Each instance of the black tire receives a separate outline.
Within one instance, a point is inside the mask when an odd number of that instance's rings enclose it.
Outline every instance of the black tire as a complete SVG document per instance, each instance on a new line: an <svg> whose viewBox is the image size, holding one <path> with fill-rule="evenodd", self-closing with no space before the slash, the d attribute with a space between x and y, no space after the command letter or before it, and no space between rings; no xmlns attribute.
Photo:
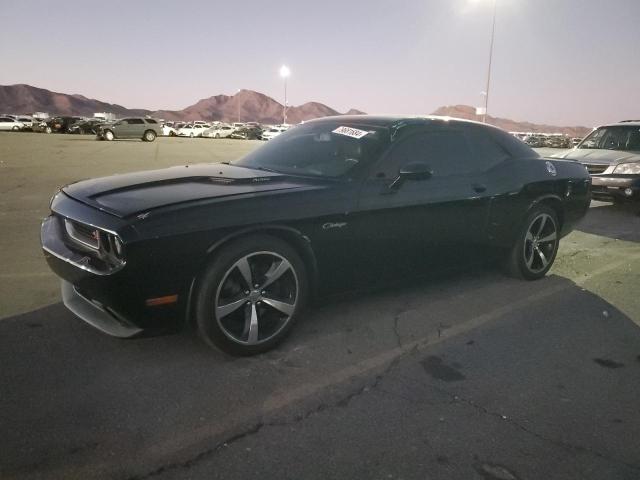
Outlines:
<svg viewBox="0 0 640 480"><path fill-rule="evenodd" d="M536 280L544 277L552 266L557 253L560 237L560 227L556 212L551 208L545 205L536 205L529 212L518 233L514 244L508 254L506 262L507 273L511 276L527 280Z"/></svg>
<svg viewBox="0 0 640 480"><path fill-rule="evenodd" d="M153 142L156 138L156 133L152 130L146 130L143 135L142 140L148 142Z"/></svg>
<svg viewBox="0 0 640 480"><path fill-rule="evenodd" d="M309 285L305 265L295 249L282 240L265 234L258 234L240 239L220 250L199 279L195 297L194 311L198 334L209 346L217 347L232 355L254 355L272 349L286 338L303 309L307 300ZM254 285L249 289L244 275L238 265L246 260L250 273L249 277ZM290 314L271 306L273 299L279 299L290 308ZM276 273L281 267L284 272L278 275L269 284L269 272ZM240 305L227 313L219 314L220 310L233 304ZM282 297L283 291L286 295L295 285L295 295ZM255 317L255 335L251 341L254 313ZM274 259L272 264L269 259Z"/></svg>

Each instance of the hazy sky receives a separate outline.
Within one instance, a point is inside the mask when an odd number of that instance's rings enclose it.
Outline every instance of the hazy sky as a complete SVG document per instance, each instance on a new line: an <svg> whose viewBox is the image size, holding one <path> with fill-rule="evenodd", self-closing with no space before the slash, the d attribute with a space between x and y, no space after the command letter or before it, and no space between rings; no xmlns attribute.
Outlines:
<svg viewBox="0 0 640 480"><path fill-rule="evenodd" d="M283 91L278 69L285 62L291 69L288 100L291 105L317 100L344 112L351 107L375 113L429 113L439 106L450 104L481 105L487 69L492 9L492 0L432 0L212 1L110 0L106 2L83 1L0 1L0 24L4 39L0 44L0 85L25 83L65 93L76 93L129 107L180 109L217 93L234 94L240 87L260 91L283 102ZM489 114L521 120L586 126L629 118L640 118L640 0L497 0L498 6Z"/></svg>

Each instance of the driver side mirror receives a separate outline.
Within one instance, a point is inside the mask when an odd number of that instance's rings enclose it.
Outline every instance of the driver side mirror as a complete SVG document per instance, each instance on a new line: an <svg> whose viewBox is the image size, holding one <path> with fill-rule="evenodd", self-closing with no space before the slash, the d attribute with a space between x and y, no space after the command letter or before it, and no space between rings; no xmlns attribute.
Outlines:
<svg viewBox="0 0 640 480"><path fill-rule="evenodd" d="M397 176L389 186L389 189L396 190L407 180L412 180L416 181L429 179L433 174L431 168L425 162L411 162L401 167Z"/></svg>

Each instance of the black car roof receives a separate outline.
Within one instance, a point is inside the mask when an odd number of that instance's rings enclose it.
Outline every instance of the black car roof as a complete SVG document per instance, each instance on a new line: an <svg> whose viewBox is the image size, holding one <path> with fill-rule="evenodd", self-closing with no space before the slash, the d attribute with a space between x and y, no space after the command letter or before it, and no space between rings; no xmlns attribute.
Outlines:
<svg viewBox="0 0 640 480"><path fill-rule="evenodd" d="M464 124L470 124L488 127L489 128L498 128L491 125L475 121L453 117L429 115L340 115L311 120L304 123L321 123L325 122L330 123L340 122L349 123L357 123L383 127L391 127L399 123L416 124L428 124L436 122L441 123Z"/></svg>

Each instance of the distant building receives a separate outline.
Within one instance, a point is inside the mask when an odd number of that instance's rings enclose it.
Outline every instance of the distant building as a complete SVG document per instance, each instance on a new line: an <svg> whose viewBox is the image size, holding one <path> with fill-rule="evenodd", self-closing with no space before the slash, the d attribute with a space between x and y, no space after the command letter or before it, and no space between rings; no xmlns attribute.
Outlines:
<svg viewBox="0 0 640 480"><path fill-rule="evenodd" d="M49 113L45 112L34 112L32 116L34 118L40 119L43 120L50 118L50 117Z"/></svg>

